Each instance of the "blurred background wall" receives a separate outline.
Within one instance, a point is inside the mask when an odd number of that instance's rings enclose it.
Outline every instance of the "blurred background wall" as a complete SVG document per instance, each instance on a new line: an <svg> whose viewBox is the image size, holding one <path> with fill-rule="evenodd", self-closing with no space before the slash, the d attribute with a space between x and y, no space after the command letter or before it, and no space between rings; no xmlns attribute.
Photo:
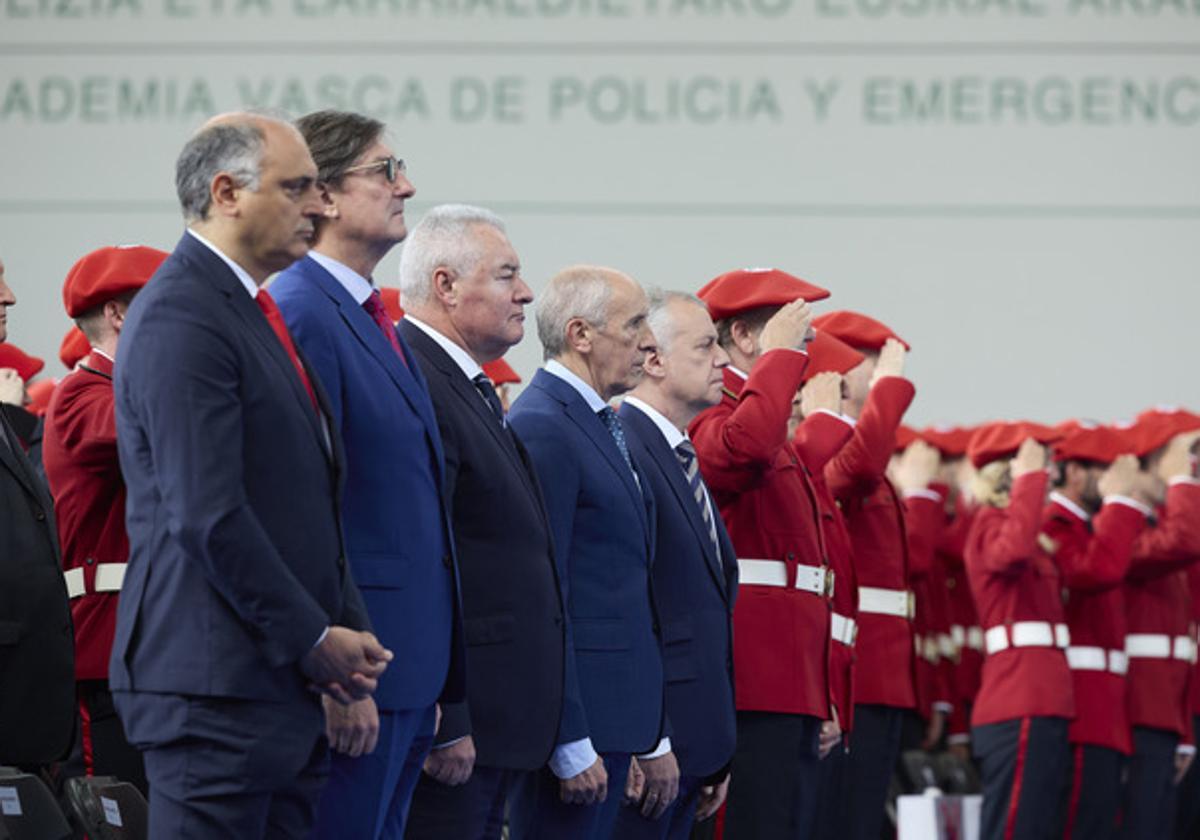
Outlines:
<svg viewBox="0 0 1200 840"><path fill-rule="evenodd" d="M137 242L171 250L182 229L173 189L173 160L188 134L214 112L248 106L278 108L296 115L327 106L363 111L383 119L418 191L407 212L412 225L432 203L481 203L504 216L535 293L560 266L583 261L619 266L646 284L691 290L731 267L777 265L834 291L821 308L856 308L889 322L914 345L909 368L918 386L913 422L957 422L1009 417L1120 419L1154 403L1200 404L1196 357L1200 294L1200 8L1199 0L0 0L0 256L20 303L9 316L9 340L47 359L47 375L62 375L55 351L68 323L61 304L61 281L73 260L96 246ZM526 340L507 357L527 379L542 358L530 317ZM395 286L399 248L381 264L376 282Z"/></svg>

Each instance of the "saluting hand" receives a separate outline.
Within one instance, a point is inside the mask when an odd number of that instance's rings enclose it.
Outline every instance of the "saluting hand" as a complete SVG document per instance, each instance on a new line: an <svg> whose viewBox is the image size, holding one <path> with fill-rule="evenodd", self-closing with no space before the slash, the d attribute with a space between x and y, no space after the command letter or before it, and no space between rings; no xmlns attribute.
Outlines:
<svg viewBox="0 0 1200 840"><path fill-rule="evenodd" d="M882 348L869 384L871 388L883 378L891 376L896 377L902 377L907 352L903 343L894 338L888 338Z"/></svg>
<svg viewBox="0 0 1200 840"><path fill-rule="evenodd" d="M14 368L0 368L0 402L23 407L25 398L25 384Z"/></svg>
<svg viewBox="0 0 1200 840"><path fill-rule="evenodd" d="M836 372L829 371L820 373L812 377L801 389L801 411L805 418L820 410L825 410L840 414L842 402L842 375Z"/></svg>
<svg viewBox="0 0 1200 840"><path fill-rule="evenodd" d="M1102 497L1107 497L1115 495L1126 496L1132 496L1138 486L1139 464L1137 457L1130 454L1118 456L1104 472L1098 481L1098 489Z"/></svg>
<svg viewBox="0 0 1200 840"><path fill-rule="evenodd" d="M1200 432L1189 432L1177 435L1170 440L1158 466L1158 476L1164 481L1169 481L1174 478L1183 477L1194 477L1195 471L1195 462L1191 453L1191 448L1200 436Z"/></svg>
<svg viewBox="0 0 1200 840"><path fill-rule="evenodd" d="M922 440L918 439L908 446L897 460L893 475L894 482L905 493L926 489L936 476L941 464L940 452L934 447Z"/></svg>
<svg viewBox="0 0 1200 840"><path fill-rule="evenodd" d="M782 306L765 324L760 335L760 346L763 353L773 349L782 349L803 350L812 337L811 324L813 317L812 309L806 301L799 299Z"/></svg>
<svg viewBox="0 0 1200 840"><path fill-rule="evenodd" d="M1023 475L1040 471L1046 469L1046 450L1044 446L1032 437L1024 440L1018 450L1016 455L1011 464L1011 475L1014 480Z"/></svg>

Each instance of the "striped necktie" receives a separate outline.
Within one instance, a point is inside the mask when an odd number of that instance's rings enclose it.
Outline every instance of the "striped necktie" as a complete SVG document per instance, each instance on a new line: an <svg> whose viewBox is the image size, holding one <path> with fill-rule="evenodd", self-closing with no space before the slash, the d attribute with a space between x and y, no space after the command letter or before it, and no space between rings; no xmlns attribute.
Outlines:
<svg viewBox="0 0 1200 840"><path fill-rule="evenodd" d="M676 446L674 450L686 477L695 502L699 509L702 520L706 528L716 557L720 560L720 553L716 527L710 498L699 472L696 452L690 440L685 439Z"/></svg>

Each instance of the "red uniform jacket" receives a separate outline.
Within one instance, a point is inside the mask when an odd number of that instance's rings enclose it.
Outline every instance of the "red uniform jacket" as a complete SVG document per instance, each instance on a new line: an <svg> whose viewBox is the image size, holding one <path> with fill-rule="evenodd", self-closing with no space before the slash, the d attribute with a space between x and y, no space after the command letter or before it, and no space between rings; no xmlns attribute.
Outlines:
<svg viewBox="0 0 1200 840"><path fill-rule="evenodd" d="M1132 753L1131 731L1125 705L1125 611L1121 585L1129 567L1134 542L1145 526L1145 516L1133 507L1120 503L1107 503L1090 523L1054 493L1044 512L1042 529L1066 587L1065 612L1072 642L1068 654L1076 702L1076 717L1070 728L1070 742L1111 748L1128 755Z"/></svg>
<svg viewBox="0 0 1200 840"><path fill-rule="evenodd" d="M735 686L738 709L809 715L830 720L828 668L831 610L829 594L817 595L796 588L797 564L828 567L829 558L818 516L809 470L787 437L787 420L808 359L804 354L780 349L762 355L747 380L730 370L725 371L726 393L721 403L699 414L689 428L703 476L719 508L739 557L782 562L787 570L785 587L740 583L734 619ZM831 434L847 440L852 429L837 419L827 417Z"/></svg>
<svg viewBox="0 0 1200 840"><path fill-rule="evenodd" d="M1190 592L1186 568L1200 559L1200 487L1191 482L1181 482L1169 488L1165 507L1156 525L1148 529L1137 539L1133 551L1133 561L1124 587L1127 628L1127 649L1130 654L1127 699L1131 726L1174 731L1190 743L1189 679L1194 653ZM1134 655L1136 639L1161 639L1168 645L1169 655L1152 657Z"/></svg>
<svg viewBox="0 0 1200 840"><path fill-rule="evenodd" d="M910 563L909 578L916 602L916 613L914 621L914 649L917 656L915 672L916 678L917 712L928 720L936 707L946 712L953 709L952 673L955 661L947 600L944 567L935 561L935 549L946 521L942 492L932 490L918 495L910 495L905 501Z"/></svg>
<svg viewBox="0 0 1200 840"><path fill-rule="evenodd" d="M83 594L71 601L76 643L76 680L107 680L119 591L96 591L98 568L107 576L121 571L128 558L129 546L124 522L126 491L118 460L111 361L93 350L58 386L51 398L44 429L43 460L56 511L64 570L81 569Z"/></svg>
<svg viewBox="0 0 1200 840"><path fill-rule="evenodd" d="M1198 642L1200 642L1200 564L1192 564L1187 569L1188 578L1191 595L1192 619L1193 625L1197 628ZM1191 697L1190 708L1193 716L1200 716L1200 677L1197 673L1197 669L1200 669L1200 663L1193 666L1190 682L1191 688L1190 693Z"/></svg>
<svg viewBox="0 0 1200 840"><path fill-rule="evenodd" d="M1064 623L1058 569L1037 543L1048 476L1043 470L1018 477L1013 484L1008 508L982 507L977 513L967 540L965 558L969 582L986 636L991 628L1010 628L1017 622L1036 622L1054 627ZM1063 649L1052 646L1013 646L988 655L983 666L981 685L972 714L973 727L1031 716L1074 717L1072 683Z"/></svg>
<svg viewBox="0 0 1200 840"><path fill-rule="evenodd" d="M829 446L842 438L827 431L832 415L818 413L808 417L798 429L793 441L801 457L811 470L814 490L831 567L834 571L836 583L832 597L830 667L830 695L843 733L849 734L853 727L853 710L857 652L856 640L859 624L856 571L856 561L846 523L824 477L823 468L836 453Z"/></svg>
<svg viewBox="0 0 1200 840"><path fill-rule="evenodd" d="M916 391L908 381L894 376L881 379L869 392L851 439L824 469L824 477L841 507L853 549L855 575L859 586L898 591L908 590L908 549L902 501L884 474L894 447L896 430ZM905 708L915 708L914 672L915 662L911 619L877 613L859 613L853 702Z"/></svg>
<svg viewBox="0 0 1200 840"><path fill-rule="evenodd" d="M980 683L984 656L982 631L968 581L963 558L967 536L976 509L960 495L955 502L956 510L943 529L937 546L935 562L940 563L944 570L948 613L952 638L958 654L958 662L954 665L950 693L954 709L947 726L948 737L953 741L962 741L969 738L970 714Z"/></svg>

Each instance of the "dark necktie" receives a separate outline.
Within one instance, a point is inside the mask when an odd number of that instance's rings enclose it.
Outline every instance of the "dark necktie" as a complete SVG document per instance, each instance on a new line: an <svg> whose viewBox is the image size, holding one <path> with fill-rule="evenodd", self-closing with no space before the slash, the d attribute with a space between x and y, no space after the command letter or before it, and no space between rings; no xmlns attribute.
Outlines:
<svg viewBox="0 0 1200 840"><path fill-rule="evenodd" d="M298 355L292 338L277 304L265 289L259 289L254 299L283 348L294 367L314 407L319 411L317 400L311 383Z"/></svg>
<svg viewBox="0 0 1200 840"><path fill-rule="evenodd" d="M609 406L604 406L597 414L613 438L625 462L637 480L625 436L619 418L614 409Z"/></svg>
<svg viewBox="0 0 1200 840"><path fill-rule="evenodd" d="M408 363L395 331L395 326L390 319L383 304L379 290L375 288L363 303L363 307L388 339L395 352L407 368Z"/></svg>
<svg viewBox="0 0 1200 840"><path fill-rule="evenodd" d="M503 427L507 425L502 405L498 395L492 383L486 373L481 372L472 379L474 385L486 402L498 421Z"/></svg>
<svg viewBox="0 0 1200 840"><path fill-rule="evenodd" d="M711 506L711 502L698 469L698 461L694 447L690 440L686 439L676 446L674 450L684 472L694 499L698 507L716 556L720 559L720 554L716 528Z"/></svg>

